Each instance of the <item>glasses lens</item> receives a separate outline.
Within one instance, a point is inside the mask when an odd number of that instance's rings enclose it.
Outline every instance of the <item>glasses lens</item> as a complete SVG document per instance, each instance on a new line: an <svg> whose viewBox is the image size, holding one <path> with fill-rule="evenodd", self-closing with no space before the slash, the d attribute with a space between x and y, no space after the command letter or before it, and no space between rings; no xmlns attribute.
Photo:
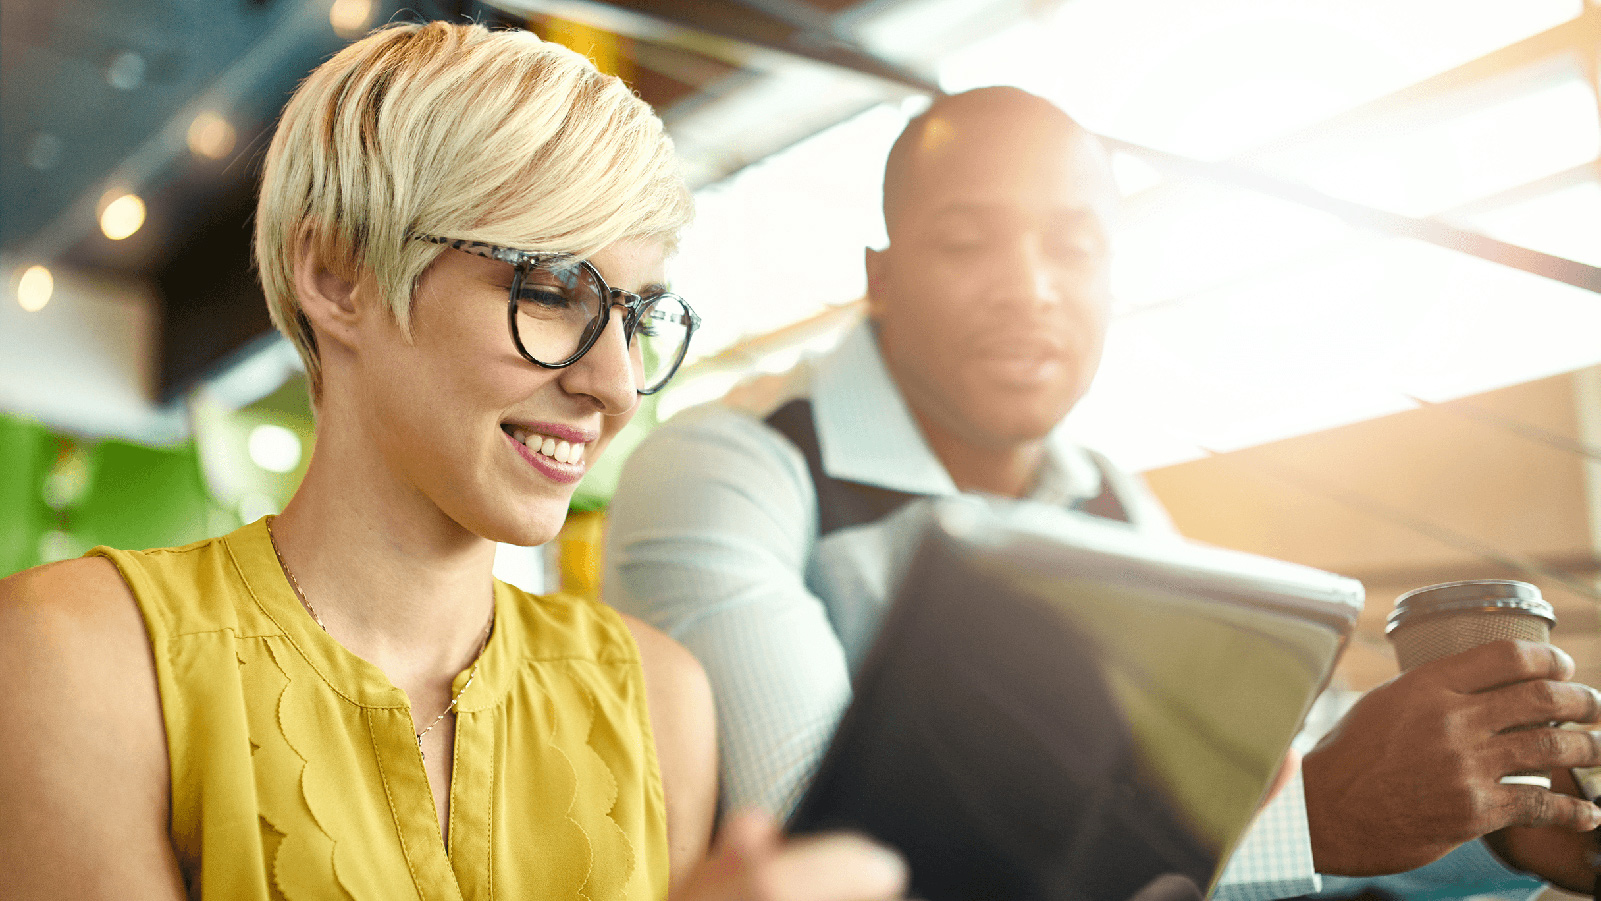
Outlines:
<svg viewBox="0 0 1601 901"><path fill-rule="evenodd" d="M603 288L591 269L578 260L559 259L542 263L526 270L516 293L517 315L513 317L518 339L524 350L538 362L559 366L569 362L589 341L601 324Z"/></svg>
<svg viewBox="0 0 1601 901"><path fill-rule="evenodd" d="M641 309L630 350L634 360L638 389L649 394L662 387L671 377L684 357L692 328L692 315L684 302L674 294L663 294L652 299Z"/></svg>

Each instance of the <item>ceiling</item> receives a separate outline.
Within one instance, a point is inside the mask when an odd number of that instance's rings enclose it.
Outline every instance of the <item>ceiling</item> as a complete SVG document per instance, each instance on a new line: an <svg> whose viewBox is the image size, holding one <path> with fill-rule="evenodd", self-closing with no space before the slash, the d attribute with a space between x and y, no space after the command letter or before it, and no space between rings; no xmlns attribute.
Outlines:
<svg viewBox="0 0 1601 901"><path fill-rule="evenodd" d="M0 9L0 185L0 254L15 291L18 272L45 264L60 284L51 324L9 308L0 318L16 345L0 405L84 434L121 433L160 441L182 427L171 405L199 382L219 376L272 341L271 326L250 266L248 233L259 163L276 113L309 69L374 23L405 19L471 19L495 26L522 26L582 50L624 78L669 121L694 186L712 183L802 138L884 100L904 95L908 88L854 70L896 74L895 68L812 30L847 33L855 21L937 4L930 2L666 2L607 4L560 2L397 2L385 0L69 0L55 3L7 1ZM964 17L937 16L915 31L929 59L950 43L1015 19L1023 7L1015 0L969 3ZM112 241L96 225L109 202L125 192L139 195L146 211L143 226L127 238ZM231 133L221 150L196 148L195 132L210 117ZM142 398L147 428L137 426L126 405ZM60 387L78 373L103 384ZM138 346L109 353L108 337ZM107 399L101 410L90 396L98 391ZM107 379L126 383L107 391Z"/></svg>
<svg viewBox="0 0 1601 901"><path fill-rule="evenodd" d="M1411 395L1438 397L1550 374L1500 360L1494 341L1530 343L1524 333L1580 335L1590 321L1570 315L1601 292L1601 204L1596 91L1601 7L1584 0L1528 0L1527 4L1349 0L1284 5L1258 0L754 0L394 2L383 0L6 0L0 7L0 265L9 276L0 310L0 407L73 432L172 441L187 427L176 402L200 382L241 402L272 389L295 364L272 335L248 261L248 216L266 130L289 93L311 67L373 23L403 18L446 18L525 26L588 53L661 111L700 195L701 214L679 254L674 283L710 315L681 403L713 392L753 365L774 368L837 332L860 288L860 248L883 240L875 212L883 152L922 91L1016 82L1053 99L1113 143L1128 204L1115 331L1103 375L1075 424L1132 465L1147 466L1396 410ZM123 191L143 197L147 219L133 236L113 242L96 227L101 209ZM55 273L55 299L38 314L19 309L16 274L39 263ZM213 160L191 146L205 113L227 120L234 140ZM1353 352L1382 378L1274 378L1272 366L1303 375L1313 364L1344 372ZM1453 356L1424 341L1398 376L1397 351L1443 321L1460 345ZM1546 367L1592 364L1572 341L1546 353ZM1464 330L1453 308L1485 326ZM1395 290L1423 305L1402 309ZM1470 367L1479 381L1445 375ZM768 302L749 303L753 283Z"/></svg>

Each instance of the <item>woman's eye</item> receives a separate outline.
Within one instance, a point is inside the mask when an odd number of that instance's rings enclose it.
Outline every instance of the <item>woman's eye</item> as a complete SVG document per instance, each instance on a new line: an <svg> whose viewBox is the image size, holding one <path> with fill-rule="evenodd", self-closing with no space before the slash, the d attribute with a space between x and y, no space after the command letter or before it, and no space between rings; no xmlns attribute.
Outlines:
<svg viewBox="0 0 1601 901"><path fill-rule="evenodd" d="M520 307L525 308L529 307L547 309L565 309L572 305L572 300L567 293L549 287L524 284L518 294L517 299Z"/></svg>

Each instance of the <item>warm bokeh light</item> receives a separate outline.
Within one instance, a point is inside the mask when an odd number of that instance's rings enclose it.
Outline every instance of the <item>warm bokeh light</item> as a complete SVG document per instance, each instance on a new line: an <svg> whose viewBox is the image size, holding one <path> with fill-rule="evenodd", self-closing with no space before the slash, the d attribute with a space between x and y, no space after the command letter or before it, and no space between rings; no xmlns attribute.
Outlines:
<svg viewBox="0 0 1601 901"><path fill-rule="evenodd" d="M192 153L200 157L210 159L221 159L231 152L236 142L236 131L229 121L216 113L208 111L197 115L191 123L187 133L187 144Z"/></svg>
<svg viewBox="0 0 1601 901"><path fill-rule="evenodd" d="M53 293L53 277L51 271L43 265L33 265L23 271L19 278L16 291L19 304L27 312L37 312L45 307Z"/></svg>
<svg viewBox="0 0 1601 901"><path fill-rule="evenodd" d="M373 11L372 0L335 0L330 9L329 16L330 23L334 30L340 37L347 38L359 37L369 28Z"/></svg>
<svg viewBox="0 0 1601 901"><path fill-rule="evenodd" d="M100 225L104 234L111 240L122 240L136 233L143 225L146 213L144 201L138 195L128 193L116 197L104 206L100 216Z"/></svg>
<svg viewBox="0 0 1601 901"><path fill-rule="evenodd" d="M278 473L289 473L299 464L302 454L302 445L299 436L289 429L276 425L264 424L253 428L248 439L248 450L252 461L265 470Z"/></svg>

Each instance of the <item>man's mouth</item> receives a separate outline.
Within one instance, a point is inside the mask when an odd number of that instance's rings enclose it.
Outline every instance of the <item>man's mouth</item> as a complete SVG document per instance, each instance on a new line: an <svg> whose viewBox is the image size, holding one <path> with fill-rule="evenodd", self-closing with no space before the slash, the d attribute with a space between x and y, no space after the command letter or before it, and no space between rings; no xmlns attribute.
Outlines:
<svg viewBox="0 0 1601 901"><path fill-rule="evenodd" d="M583 462L586 443L575 443L518 426L502 425L503 430L515 440L522 444L530 451L550 458L559 463L571 465L577 465Z"/></svg>
<svg viewBox="0 0 1601 901"><path fill-rule="evenodd" d="M1024 328L1015 328L980 336L971 342L972 351L980 355L1033 357L1060 356L1067 354L1069 341L1061 334L1052 334L1052 326L1045 323Z"/></svg>

